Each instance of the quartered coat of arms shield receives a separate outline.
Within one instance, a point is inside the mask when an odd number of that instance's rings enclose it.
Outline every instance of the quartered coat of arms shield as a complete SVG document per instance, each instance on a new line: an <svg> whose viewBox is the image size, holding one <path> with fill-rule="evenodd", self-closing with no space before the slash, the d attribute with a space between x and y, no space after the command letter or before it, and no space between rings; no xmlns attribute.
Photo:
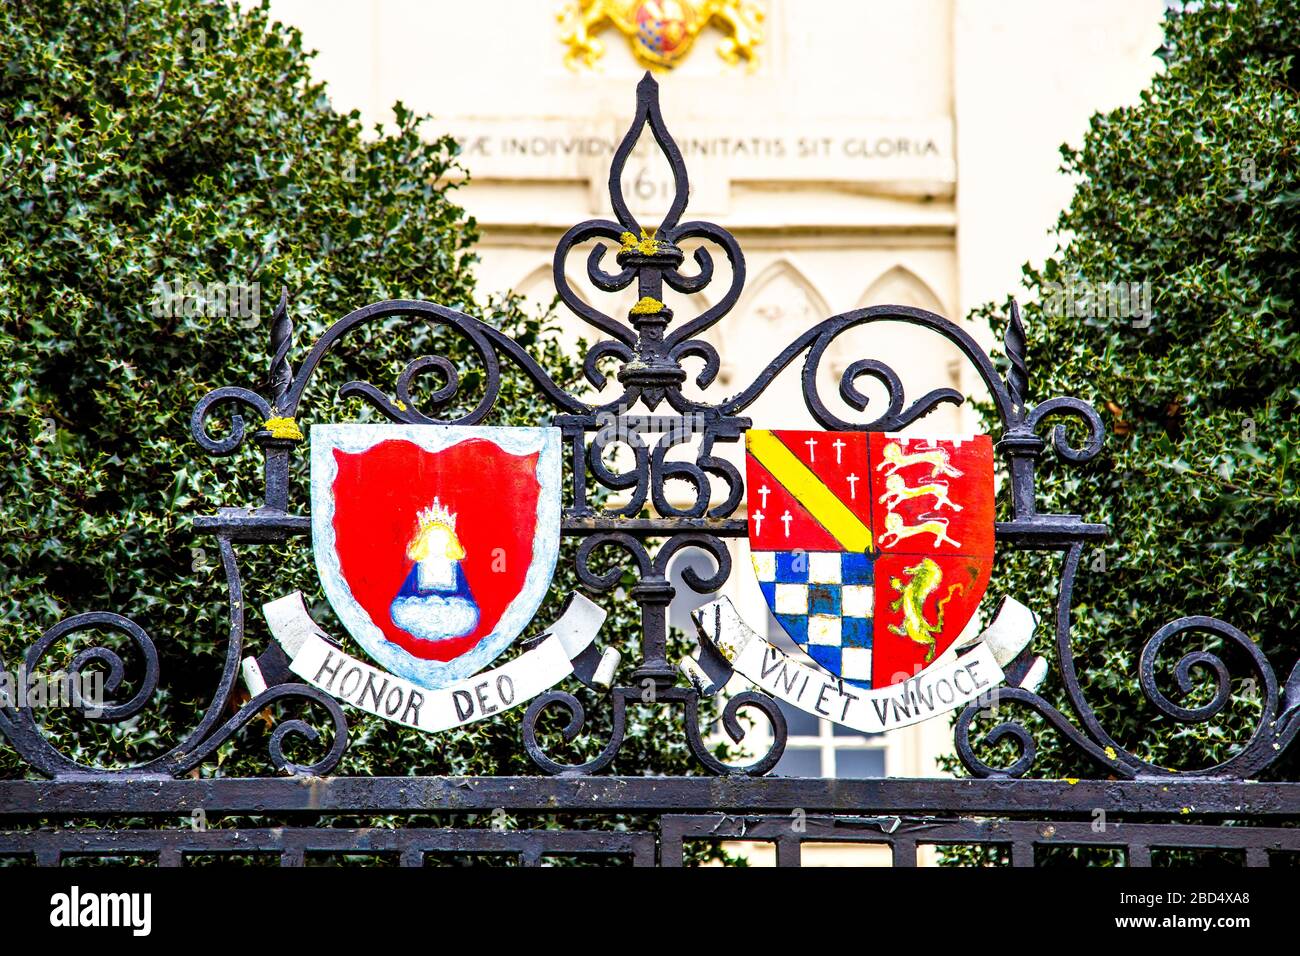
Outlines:
<svg viewBox="0 0 1300 956"><path fill-rule="evenodd" d="M909 437L890 433L750 430L747 434L747 481L749 538L756 575L771 612L795 643L826 671L861 689L883 688L914 677L942 655L972 618L988 585L994 553L993 445L986 434L960 438Z"/></svg>
<svg viewBox="0 0 1300 956"><path fill-rule="evenodd" d="M339 619L372 659L389 671L428 689L439 689L474 674L497 658L531 621L547 593L558 555L560 520L560 431L553 428L510 428L416 425L323 424L312 429L311 489L314 554L323 589Z"/></svg>

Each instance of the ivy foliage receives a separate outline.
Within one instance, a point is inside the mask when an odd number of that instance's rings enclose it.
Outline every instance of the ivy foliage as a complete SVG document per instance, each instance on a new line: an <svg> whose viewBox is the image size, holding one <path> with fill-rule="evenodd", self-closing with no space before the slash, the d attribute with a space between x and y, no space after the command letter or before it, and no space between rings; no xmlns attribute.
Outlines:
<svg viewBox="0 0 1300 956"><path fill-rule="evenodd" d="M1073 199L1057 222L1058 250L1040 267L1024 266L1023 314L1029 341L1030 402L1076 394L1101 412L1109 434L1102 454L1082 468L1054 460L1049 450L1039 471L1039 510L1078 514L1111 525L1111 541L1084 554L1073 607L1073 646L1086 699L1112 737L1147 761L1183 770L1207 767L1236 753L1259 722L1264 685L1243 655L1202 632L1187 634L1156 661L1161 690L1189 708L1212 700L1215 680L1209 668L1193 668L1190 693L1182 694L1172 673L1179 656L1201 648L1222 654L1234 677L1231 702L1210 721L1178 725L1145 701L1136 679L1140 649L1160 625L1191 613L1217 616L1241 628L1272 661L1283 683L1300 654L1300 607L1294 599L1300 514L1300 324L1297 319L1300 270L1300 1L1256 0L1242 3L1208 2L1166 12L1161 70L1136 104L1094 116L1080 148L1063 147L1064 171L1079 179ZM995 587L1030 601L1044 619L1039 650L1055 661L1051 631L1058 563L1038 552L1000 557ZM1098 767L1039 727L1040 752L1031 776L1096 776ZM1074 712L1054 675L1042 691L1068 715ZM1001 333L1009 302L976 310ZM1293 754L1274 766L1274 774L1294 774Z"/></svg>
<svg viewBox="0 0 1300 956"><path fill-rule="evenodd" d="M0 16L0 447L0 656L11 668L43 630L67 615L90 609L120 610L152 634L161 657L161 691L137 718L107 726L57 712L47 718L53 744L80 762L128 767L166 752L194 726L217 686L230 629L225 578L214 542L194 532L191 517L231 505L261 504L261 454L251 440L231 459L209 460L189 435L189 416L197 401L214 387L243 384L267 395L270 314L282 287L289 290L296 358L335 320L360 305L387 298L429 299L480 318L514 336L563 385L579 380L546 322L510 297L476 301L472 268L476 226L450 196L446 179L456 168L454 141L425 135L424 120L398 104L391 127L364 130L356 114L334 111L295 30L271 21L266 9L191 0L53 0L4 4ZM311 421L374 420L358 401L337 398L338 385L355 378L390 386L412 356L441 353L455 361L461 384L451 416L475 407L485 386L482 360L468 341L444 328L392 318L349 335L347 347L321 364L297 419L309 437ZM352 744L337 772L355 775L528 773L516 710L461 731L428 736L349 710ZM343 636L319 590L307 540L238 548L252 652L270 639L255 609L297 587L332 634ZM694 766L677 727L666 733L652 707L629 714L629 741L617 766L690 774ZM196 771L205 775L272 775L265 745L276 718L309 716L329 738L323 715L298 706L253 722ZM529 382L508 361L491 424L540 424L550 414ZM77 634L50 652L46 666L65 666L79 648L102 642L123 654L126 677L112 699L129 700L145 671L138 650L118 633ZM625 596L599 598L611 613L601 637L635 661L639 617ZM160 296L160 282L175 292L224 283L258 289L258 308L247 315L207 298ZM562 554L552 596L538 620L559 611L558 594L576 586L571 551ZM306 511L305 455L299 453L292 473L291 510ZM590 757L603 743L600 707L589 739L556 756ZM290 737L290 756L303 763L320 757L321 745ZM28 772L11 748L0 744L0 777ZM421 380L417 397L426 399L444 383Z"/></svg>

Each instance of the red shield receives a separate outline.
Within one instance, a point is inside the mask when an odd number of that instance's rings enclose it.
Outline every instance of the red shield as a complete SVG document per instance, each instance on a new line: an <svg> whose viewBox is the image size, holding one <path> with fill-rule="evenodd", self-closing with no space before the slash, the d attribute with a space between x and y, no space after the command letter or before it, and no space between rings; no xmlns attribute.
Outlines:
<svg viewBox="0 0 1300 956"><path fill-rule="evenodd" d="M343 623L371 657L392 672L434 689L471 675L497 657L532 618L549 585L558 551L559 493L559 430L380 425L321 425L312 429L313 534L318 568L326 594Z"/></svg>
<svg viewBox="0 0 1300 956"><path fill-rule="evenodd" d="M831 673L863 688L882 687L910 678L942 655L972 618L987 587L995 547L992 440L983 435L961 438L906 437L888 433L777 431L747 432L747 479L749 538L756 573L772 613L791 637L811 658Z"/></svg>

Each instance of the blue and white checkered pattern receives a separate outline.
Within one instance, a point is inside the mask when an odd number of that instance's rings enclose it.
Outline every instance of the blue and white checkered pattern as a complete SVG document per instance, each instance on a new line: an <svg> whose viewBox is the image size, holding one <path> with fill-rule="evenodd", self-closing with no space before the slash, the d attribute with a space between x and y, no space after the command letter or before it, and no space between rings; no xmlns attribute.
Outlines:
<svg viewBox="0 0 1300 956"><path fill-rule="evenodd" d="M869 555L843 552L783 551L755 551L751 555L761 589L774 615L791 637L820 667L865 690L871 687L873 595L873 562Z"/></svg>

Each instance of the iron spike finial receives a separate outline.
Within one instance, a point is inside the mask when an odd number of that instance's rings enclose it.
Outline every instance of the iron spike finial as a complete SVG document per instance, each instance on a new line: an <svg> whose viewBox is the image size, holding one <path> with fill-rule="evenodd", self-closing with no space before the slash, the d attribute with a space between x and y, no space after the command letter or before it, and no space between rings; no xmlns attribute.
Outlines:
<svg viewBox="0 0 1300 956"><path fill-rule="evenodd" d="M1028 384L1026 349L1027 341L1017 301L1011 298L1009 321L1004 337L1004 347L1009 363L1006 381L1012 406L1018 411L1022 411L1027 396Z"/></svg>
<svg viewBox="0 0 1300 956"><path fill-rule="evenodd" d="M282 411L287 403L287 396L292 384L293 372L288 356L292 343L294 327L287 311L288 292L287 285L282 285L279 301L273 313L271 325L271 344L272 358L270 366L270 380L272 395L272 405L277 411Z"/></svg>

